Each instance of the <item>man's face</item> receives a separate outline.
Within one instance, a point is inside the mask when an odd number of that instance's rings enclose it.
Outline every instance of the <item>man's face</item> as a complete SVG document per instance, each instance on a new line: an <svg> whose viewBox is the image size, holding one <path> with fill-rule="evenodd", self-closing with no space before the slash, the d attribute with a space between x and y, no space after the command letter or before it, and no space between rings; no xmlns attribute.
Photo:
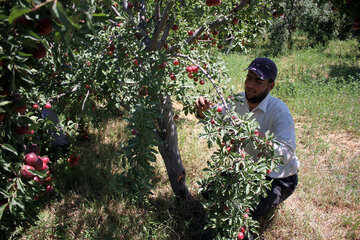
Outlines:
<svg viewBox="0 0 360 240"><path fill-rule="evenodd" d="M245 81L245 91L246 99L251 103L260 103L268 94L273 88L275 84L274 82L270 82L269 79L261 80L253 71L249 70Z"/></svg>

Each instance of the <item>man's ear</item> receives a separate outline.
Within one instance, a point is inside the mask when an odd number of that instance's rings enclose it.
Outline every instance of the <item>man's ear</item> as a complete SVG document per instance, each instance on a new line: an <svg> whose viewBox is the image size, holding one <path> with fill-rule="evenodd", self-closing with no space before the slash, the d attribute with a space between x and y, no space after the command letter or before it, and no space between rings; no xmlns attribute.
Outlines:
<svg viewBox="0 0 360 240"><path fill-rule="evenodd" d="M274 88L275 84L275 82L270 82L269 85L269 91L270 91Z"/></svg>

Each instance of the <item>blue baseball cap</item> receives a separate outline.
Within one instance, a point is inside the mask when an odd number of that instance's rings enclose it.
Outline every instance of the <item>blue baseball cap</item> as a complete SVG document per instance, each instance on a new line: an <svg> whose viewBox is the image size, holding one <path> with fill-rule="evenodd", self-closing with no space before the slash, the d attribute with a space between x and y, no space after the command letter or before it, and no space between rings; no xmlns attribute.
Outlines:
<svg viewBox="0 0 360 240"><path fill-rule="evenodd" d="M267 58L255 58L250 64L244 71L246 70L250 70L254 72L259 78L263 80L268 79L275 81L277 74L277 69L276 65L271 59Z"/></svg>

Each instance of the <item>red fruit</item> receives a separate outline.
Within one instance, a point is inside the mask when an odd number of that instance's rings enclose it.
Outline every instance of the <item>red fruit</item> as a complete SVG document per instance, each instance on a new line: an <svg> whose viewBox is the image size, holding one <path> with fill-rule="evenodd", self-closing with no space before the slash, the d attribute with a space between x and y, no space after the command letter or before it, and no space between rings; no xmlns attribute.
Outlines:
<svg viewBox="0 0 360 240"><path fill-rule="evenodd" d="M271 173L272 172L269 168L266 173L267 175Z"/></svg>
<svg viewBox="0 0 360 240"><path fill-rule="evenodd" d="M91 87L89 86L91 85L87 84L84 86L88 89Z"/></svg>
<svg viewBox="0 0 360 240"><path fill-rule="evenodd" d="M171 80L176 80L176 76L173 74L170 75Z"/></svg>
<svg viewBox="0 0 360 240"><path fill-rule="evenodd" d="M250 216L247 214L242 215L245 217L243 218L248 218Z"/></svg>
<svg viewBox="0 0 360 240"><path fill-rule="evenodd" d="M229 145L226 149L229 153L232 149Z"/></svg>
<svg viewBox="0 0 360 240"><path fill-rule="evenodd" d="M359 30L360 26L360 25L354 24L352 25L354 26L352 26L354 30Z"/></svg>
<svg viewBox="0 0 360 240"><path fill-rule="evenodd" d="M192 71L192 66L188 66L186 69L187 72L191 73Z"/></svg>
<svg viewBox="0 0 360 240"><path fill-rule="evenodd" d="M199 67L197 66L192 66L192 72L196 72L194 73L198 72Z"/></svg>
<svg viewBox="0 0 360 240"><path fill-rule="evenodd" d="M23 106L14 106L13 108L15 112L23 114L26 110L26 105L21 105Z"/></svg>
<svg viewBox="0 0 360 240"><path fill-rule="evenodd" d="M237 238L239 240L245 239L244 238L244 233L240 232L239 231Z"/></svg>
<svg viewBox="0 0 360 240"><path fill-rule="evenodd" d="M52 191L53 191L53 186L51 185L47 185L46 188L46 192L48 192L48 193Z"/></svg>
<svg viewBox="0 0 360 240"><path fill-rule="evenodd" d="M46 49L44 45L40 43L36 43L36 48L33 49L33 57L37 59L40 59L45 57L46 55Z"/></svg>
<svg viewBox="0 0 360 240"><path fill-rule="evenodd" d="M136 65L138 65L138 61L136 60L131 61Z"/></svg>
<svg viewBox="0 0 360 240"><path fill-rule="evenodd" d="M39 106L38 104L34 104L33 107L33 109L37 110Z"/></svg>
<svg viewBox="0 0 360 240"><path fill-rule="evenodd" d="M120 27L121 27L121 23L118 23L117 26Z"/></svg>
<svg viewBox="0 0 360 240"><path fill-rule="evenodd" d="M23 135L27 134L28 130L29 130L29 126L25 125L23 126L14 126L13 129L15 133L19 135Z"/></svg>
<svg viewBox="0 0 360 240"><path fill-rule="evenodd" d="M216 36L220 33L216 30L215 30L211 33L215 36Z"/></svg>
<svg viewBox="0 0 360 240"><path fill-rule="evenodd" d="M173 27L171 28L173 31L177 31L179 29L178 25L173 25Z"/></svg>
<svg viewBox="0 0 360 240"><path fill-rule="evenodd" d="M278 15L276 11L275 10L272 14L273 17L276 18L278 17Z"/></svg>
<svg viewBox="0 0 360 240"><path fill-rule="evenodd" d="M188 77L192 79L193 77L194 79L194 77L190 71L188 74Z"/></svg>
<svg viewBox="0 0 360 240"><path fill-rule="evenodd" d="M223 106L221 105L220 104L217 108L217 112L222 112L223 110Z"/></svg>
<svg viewBox="0 0 360 240"><path fill-rule="evenodd" d="M41 34L42 35L46 35L50 34L53 30L52 24L52 20L49 18L45 18L40 20L36 23L37 28L37 32Z"/></svg>
<svg viewBox="0 0 360 240"><path fill-rule="evenodd" d="M136 135L137 131L136 129L133 129L132 132L133 135Z"/></svg>
<svg viewBox="0 0 360 240"><path fill-rule="evenodd" d="M5 114L1 113L0 116L0 123L3 122L6 116Z"/></svg>
<svg viewBox="0 0 360 240"><path fill-rule="evenodd" d="M239 20L240 19L234 18L233 17L232 24L234 25L238 24Z"/></svg>
<svg viewBox="0 0 360 240"><path fill-rule="evenodd" d="M116 49L114 45L111 45L108 49L108 50L113 52L114 50L115 52L115 48Z"/></svg>
<svg viewBox="0 0 360 240"><path fill-rule="evenodd" d="M211 124L215 124L215 121L212 117L211 122Z"/></svg>
<svg viewBox="0 0 360 240"><path fill-rule="evenodd" d="M33 23L33 21L32 20L28 20L25 16L26 15L23 15L19 17L15 20L15 24L19 24L27 27L32 27Z"/></svg>
<svg viewBox="0 0 360 240"><path fill-rule="evenodd" d="M206 0L206 5L209 6L217 6L221 4L221 0Z"/></svg>
<svg viewBox="0 0 360 240"><path fill-rule="evenodd" d="M33 179L35 181L39 183L39 184L43 184L43 183L39 177L38 176L34 176Z"/></svg>
<svg viewBox="0 0 360 240"><path fill-rule="evenodd" d="M34 153L32 152L28 154L25 157L25 162L29 165L35 166L37 164L38 160L39 160L37 155Z"/></svg>
<svg viewBox="0 0 360 240"><path fill-rule="evenodd" d="M114 55L113 51L108 51L107 54L108 56L112 57Z"/></svg>
<svg viewBox="0 0 360 240"><path fill-rule="evenodd" d="M34 174L27 170L34 170L36 169L32 166L28 165L24 165L21 169L20 172L21 170L21 175L26 178L33 178L34 176Z"/></svg>
<svg viewBox="0 0 360 240"><path fill-rule="evenodd" d="M34 130L31 130L26 133L30 135L34 134Z"/></svg>
<svg viewBox="0 0 360 240"><path fill-rule="evenodd" d="M87 61L84 63L88 66L90 66L91 63L88 61Z"/></svg>
<svg viewBox="0 0 360 240"><path fill-rule="evenodd" d="M134 6L130 1L128 4L128 9L132 9Z"/></svg>
<svg viewBox="0 0 360 240"><path fill-rule="evenodd" d="M240 228L240 232L245 233L246 229L244 226Z"/></svg>
<svg viewBox="0 0 360 240"><path fill-rule="evenodd" d="M175 65L179 65L179 61L178 60L174 60L173 63Z"/></svg>
<svg viewBox="0 0 360 240"><path fill-rule="evenodd" d="M42 166L41 171L46 170L50 169L49 168L48 165L44 162L42 162Z"/></svg>
<svg viewBox="0 0 360 240"><path fill-rule="evenodd" d="M48 164L50 161L50 159L46 156L44 156L41 158L44 163Z"/></svg>
<svg viewBox="0 0 360 240"><path fill-rule="evenodd" d="M198 78L194 78L194 81L197 82L198 80Z"/></svg>
<svg viewBox="0 0 360 240"><path fill-rule="evenodd" d="M255 130L254 133L256 136L259 136L259 134L260 136L259 131Z"/></svg>
<svg viewBox="0 0 360 240"><path fill-rule="evenodd" d="M205 82L204 80L200 80L199 84L200 83L202 86L203 84L204 86Z"/></svg>
<svg viewBox="0 0 360 240"><path fill-rule="evenodd" d="M158 69L162 69L166 67L167 66L166 62L161 63L163 64L158 65Z"/></svg>
<svg viewBox="0 0 360 240"><path fill-rule="evenodd" d="M50 109L51 108L51 104L50 103L46 103L45 106L46 109Z"/></svg>
<svg viewBox="0 0 360 240"><path fill-rule="evenodd" d="M218 49L222 49L223 47L223 45L219 45L218 48Z"/></svg>
<svg viewBox="0 0 360 240"><path fill-rule="evenodd" d="M180 117L177 115L178 114L174 115L174 119L176 120Z"/></svg>
<svg viewBox="0 0 360 240"><path fill-rule="evenodd" d="M191 31L188 31L188 35L191 36L194 34L193 30L189 30Z"/></svg>
<svg viewBox="0 0 360 240"><path fill-rule="evenodd" d="M338 12L338 9L333 6L332 5L331 9L334 13Z"/></svg>

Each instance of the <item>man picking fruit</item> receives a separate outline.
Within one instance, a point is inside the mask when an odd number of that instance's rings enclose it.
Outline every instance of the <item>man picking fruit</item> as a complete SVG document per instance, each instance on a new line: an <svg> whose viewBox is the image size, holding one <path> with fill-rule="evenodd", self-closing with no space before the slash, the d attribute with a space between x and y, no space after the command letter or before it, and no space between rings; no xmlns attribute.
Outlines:
<svg viewBox="0 0 360 240"><path fill-rule="evenodd" d="M268 217L278 205L290 196L296 188L298 181L298 175L299 161L295 154L295 128L292 116L286 104L282 101L270 95L270 91L274 88L277 74L277 68L274 62L267 58L255 58L246 69L248 72L245 81L245 92L240 94L244 102L235 102L236 106L235 111L242 115L248 113L252 113L251 119L255 119L260 125L259 135L263 138L266 131L272 132L278 142L274 144L274 149L278 155L283 156L282 160L283 164L278 166L277 171L269 172L267 178L272 181L272 188L269 190L266 198L262 197L259 204L251 214L254 219L258 220L262 217ZM204 118L203 112L208 110L214 104L201 96L196 102L197 117ZM257 160L257 152L250 146L246 146L245 151Z"/></svg>

